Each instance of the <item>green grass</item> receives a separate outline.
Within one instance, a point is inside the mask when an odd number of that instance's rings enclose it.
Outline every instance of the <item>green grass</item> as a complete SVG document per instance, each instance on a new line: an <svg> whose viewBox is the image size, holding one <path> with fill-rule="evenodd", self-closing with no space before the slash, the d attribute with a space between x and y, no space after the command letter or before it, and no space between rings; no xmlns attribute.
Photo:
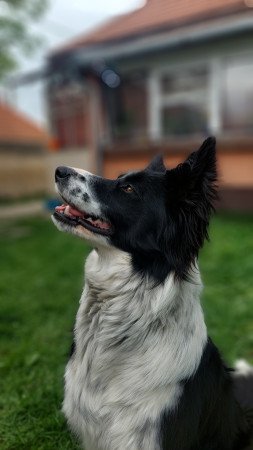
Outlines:
<svg viewBox="0 0 253 450"><path fill-rule="evenodd" d="M89 250L85 243L71 236L58 232L48 220L34 218L2 225L0 243L1 247L0 308L0 371L0 449L5 450L28 450L76 449L77 447L67 429L60 410L63 393L63 374L71 339L71 331L82 288L84 259ZM252 325L253 319L253 287L252 283L253 265L253 217L224 216L215 218L211 231L212 243L206 245L201 257L201 268L205 285L203 297L209 332L230 363L237 357L244 357L252 361L253 335Z"/></svg>
<svg viewBox="0 0 253 450"><path fill-rule="evenodd" d="M11 197L1 196L0 194L0 206L10 206L14 205L27 204L27 203L39 200L42 202L46 201L49 197L48 196L45 192L41 192L34 195L27 195L19 197Z"/></svg>
<svg viewBox="0 0 253 450"><path fill-rule="evenodd" d="M209 333L223 353L227 361L232 364L236 358L246 358L253 362L253 216L218 216L213 220L210 234L211 242L206 244L201 254L200 265L204 284L203 299L206 318Z"/></svg>

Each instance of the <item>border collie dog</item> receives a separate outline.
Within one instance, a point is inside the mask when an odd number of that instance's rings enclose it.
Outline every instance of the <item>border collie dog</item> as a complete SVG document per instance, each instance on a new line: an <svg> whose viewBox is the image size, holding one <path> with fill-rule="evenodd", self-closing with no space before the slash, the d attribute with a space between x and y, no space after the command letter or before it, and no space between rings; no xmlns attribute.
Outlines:
<svg viewBox="0 0 253 450"><path fill-rule="evenodd" d="M215 138L208 138L198 151L191 154L186 161L172 169L166 169L161 157L156 157L145 170L123 174L115 180L105 179L83 170L59 166L56 171L56 187L65 204L56 208L52 218L59 230L66 231L89 241L94 248L87 259L85 267L85 285L76 319L72 351L65 373L65 392L63 411L72 430L78 437L86 450L235 450L251 448L253 370L245 363L240 363L244 373L234 372L225 366L217 349L208 336L200 302L202 286L197 261L199 251L208 235L207 230L216 197L216 171Z"/></svg>

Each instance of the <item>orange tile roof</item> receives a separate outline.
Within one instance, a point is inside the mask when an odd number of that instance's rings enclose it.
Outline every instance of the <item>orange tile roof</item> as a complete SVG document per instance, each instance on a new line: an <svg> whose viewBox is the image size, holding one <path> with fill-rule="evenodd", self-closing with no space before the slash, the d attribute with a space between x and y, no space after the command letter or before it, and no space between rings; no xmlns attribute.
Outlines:
<svg viewBox="0 0 253 450"><path fill-rule="evenodd" d="M89 33L80 36L61 47L55 50L55 53L65 51L74 48L102 43L124 38L131 38L132 36L152 31L165 27L176 27L188 22L200 20L209 16L214 17L230 11L246 10L250 0L148 0L144 6L127 14L119 16L106 22Z"/></svg>
<svg viewBox="0 0 253 450"><path fill-rule="evenodd" d="M0 143L12 143L31 144L35 144L46 145L48 140L48 136L45 130L39 126L19 112L15 110L10 106L0 102Z"/></svg>

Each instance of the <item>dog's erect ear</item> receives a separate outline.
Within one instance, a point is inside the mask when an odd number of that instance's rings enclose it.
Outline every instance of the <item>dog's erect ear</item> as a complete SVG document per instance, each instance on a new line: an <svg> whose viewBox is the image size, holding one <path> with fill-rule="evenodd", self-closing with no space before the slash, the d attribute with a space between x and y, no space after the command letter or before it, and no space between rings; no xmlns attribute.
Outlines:
<svg viewBox="0 0 253 450"><path fill-rule="evenodd" d="M212 182L216 180L217 176L216 165L216 140L214 137L210 137L205 140L198 151L192 153L183 164L190 166L191 170L191 175L195 182L202 179L208 181Z"/></svg>
<svg viewBox="0 0 253 450"><path fill-rule="evenodd" d="M203 245L205 239L208 239L208 228L210 216L214 208L214 203L217 198L216 181L217 175L216 171L215 138L208 138L202 145L199 150L193 153L181 164L171 170L167 170L165 176L168 218L170 225L170 232L167 236L167 252L169 261L177 276L181 278L188 279L188 271L198 254L199 250Z"/></svg>
<svg viewBox="0 0 253 450"><path fill-rule="evenodd" d="M167 177L169 188L179 195L176 196L182 200L194 201L197 194L201 194L203 200L211 203L217 198L216 189L217 170L216 167L216 141L214 137L210 137L205 140L198 151L194 152L181 164L180 164L174 169L167 171Z"/></svg>
<svg viewBox="0 0 253 450"><path fill-rule="evenodd" d="M164 173L166 172L166 168L164 164L162 155L156 155L152 160L148 166L147 166L145 170L153 171L156 172L160 172Z"/></svg>

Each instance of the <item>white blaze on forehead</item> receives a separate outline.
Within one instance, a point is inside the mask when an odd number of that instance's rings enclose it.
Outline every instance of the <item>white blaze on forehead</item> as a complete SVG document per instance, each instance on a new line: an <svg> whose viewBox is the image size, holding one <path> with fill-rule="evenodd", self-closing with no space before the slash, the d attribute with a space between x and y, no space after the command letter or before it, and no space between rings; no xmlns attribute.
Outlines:
<svg viewBox="0 0 253 450"><path fill-rule="evenodd" d="M72 169L81 175L88 177L91 176L95 176L95 175L85 170L79 168L71 167L71 169Z"/></svg>

